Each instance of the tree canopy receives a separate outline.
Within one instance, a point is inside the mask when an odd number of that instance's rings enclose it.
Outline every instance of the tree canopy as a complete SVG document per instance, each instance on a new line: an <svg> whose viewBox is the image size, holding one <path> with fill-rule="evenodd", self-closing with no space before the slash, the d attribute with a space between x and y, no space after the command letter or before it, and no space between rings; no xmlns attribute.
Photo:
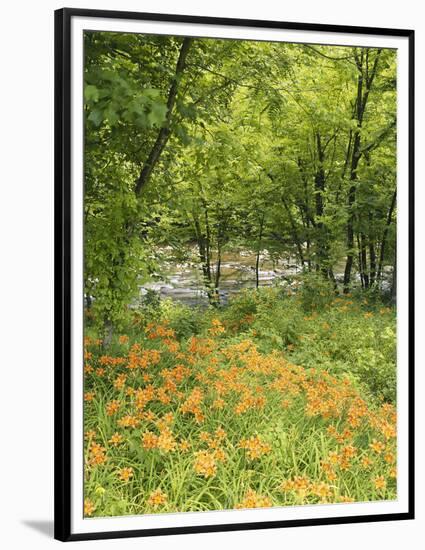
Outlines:
<svg viewBox="0 0 425 550"><path fill-rule="evenodd" d="M304 270L316 272L347 293L354 283L366 288L381 289L385 268L390 265L395 273L396 161L396 55L393 50L383 49L130 34L86 31L85 36L85 296L105 324L119 324L139 287L160 269L165 244L175 258L184 258L190 246L195 246L205 288L212 305L219 302L222 251L243 246L257 254L256 281L258 286L258 257L264 249L276 257L289 256Z"/></svg>

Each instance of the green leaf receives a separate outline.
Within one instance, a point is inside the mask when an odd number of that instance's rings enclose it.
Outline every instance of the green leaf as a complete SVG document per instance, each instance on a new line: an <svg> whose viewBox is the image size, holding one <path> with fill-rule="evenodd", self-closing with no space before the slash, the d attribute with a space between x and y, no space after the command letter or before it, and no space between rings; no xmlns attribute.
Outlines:
<svg viewBox="0 0 425 550"><path fill-rule="evenodd" d="M86 85L84 92L84 96L86 101L89 102L97 102L99 99L99 91L97 87L93 85Z"/></svg>
<svg viewBox="0 0 425 550"><path fill-rule="evenodd" d="M103 117L103 112L97 109L93 110L92 110L88 117L88 121L89 119L94 125L98 127L102 123Z"/></svg>
<svg viewBox="0 0 425 550"><path fill-rule="evenodd" d="M114 109L110 107L104 112L105 117L111 125L111 126L116 124L118 122L119 118L118 114L115 109Z"/></svg>
<svg viewBox="0 0 425 550"><path fill-rule="evenodd" d="M147 116L149 123L153 126L157 126L157 127L161 126L164 122L166 118L167 109L166 105L162 103L153 103L150 111Z"/></svg>

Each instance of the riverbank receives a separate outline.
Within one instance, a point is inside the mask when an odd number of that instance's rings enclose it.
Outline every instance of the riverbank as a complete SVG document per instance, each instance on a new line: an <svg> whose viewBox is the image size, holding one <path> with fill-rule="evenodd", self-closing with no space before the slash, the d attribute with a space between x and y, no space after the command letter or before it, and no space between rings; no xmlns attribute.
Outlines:
<svg viewBox="0 0 425 550"><path fill-rule="evenodd" d="M242 290L256 288L258 274L258 287L263 287L297 285L296 279L303 271L296 258L275 256L265 249L259 256L258 273L256 273L256 263L257 257L254 252L246 249L234 249L223 252L220 267L220 282L219 291L220 303L224 305L234 296ZM141 300L149 291L157 292L160 298L176 300L184 304L192 307L208 305L208 298L196 247L188 248L186 261L182 262L173 257L172 248L162 247L158 252L163 256L160 272L152 274L152 280L140 286L140 296ZM392 273L390 268L383 272L382 291L389 291ZM336 280L341 283L343 279L343 263L335 273ZM354 285L361 287L361 280L359 275L353 274Z"/></svg>

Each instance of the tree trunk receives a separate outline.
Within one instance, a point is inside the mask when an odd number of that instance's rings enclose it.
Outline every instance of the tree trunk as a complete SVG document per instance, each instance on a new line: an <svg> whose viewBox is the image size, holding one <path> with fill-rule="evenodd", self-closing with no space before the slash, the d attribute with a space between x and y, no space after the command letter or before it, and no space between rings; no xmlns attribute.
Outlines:
<svg viewBox="0 0 425 550"><path fill-rule="evenodd" d="M215 305L218 305L220 301L219 288L221 272L221 247L222 246L218 245L217 250L217 255L216 270L215 274L214 295L214 299Z"/></svg>
<svg viewBox="0 0 425 550"><path fill-rule="evenodd" d="M355 213L354 207L356 199L357 175L358 166L362 155L361 144L361 132L364 115L370 91L377 71L381 50L376 53L372 68L369 67L369 50L364 51L362 48L360 57L355 49L355 60L358 72L357 91L354 116L357 123L357 127L354 131L354 138L352 141L350 171L350 185L347 204L348 208L348 216L346 232L347 254L346 263L344 273L344 292L348 293L351 280L351 274L353 263L353 256Z"/></svg>
<svg viewBox="0 0 425 550"><path fill-rule="evenodd" d="M359 114L360 120L354 137L352 149L352 159L350 169L350 182L351 182L348 195L348 210L347 233L347 253L346 264L344 274L344 293L348 292L351 279L351 272L353 263L354 245L354 229L355 217L354 206L356 198L357 170L361 156L360 147L360 131L362 114ZM357 101L361 103L362 92L361 89L361 78L359 75L359 88Z"/></svg>
<svg viewBox="0 0 425 550"><path fill-rule="evenodd" d="M204 286L206 287L208 296L210 297L211 288L212 284L211 274L211 270L209 254L207 253L206 238L202 231L199 220L194 217L194 224L195 232L197 240L199 256L201 262L201 266L203 275Z"/></svg>
<svg viewBox="0 0 425 550"><path fill-rule="evenodd" d="M171 131L170 127L171 125L172 115L177 96L180 79L186 64L186 59L192 42L191 38L185 37L182 42L173 80L168 94L167 103L167 109L165 121L160 129L156 140L144 164L136 183L135 190L136 195L139 196L143 187L145 186L149 179L155 166L159 159L169 139Z"/></svg>
<svg viewBox="0 0 425 550"><path fill-rule="evenodd" d="M394 305L396 304L397 298L397 243L395 240L395 250L393 266L392 280L391 291L391 298Z"/></svg>
<svg viewBox="0 0 425 550"><path fill-rule="evenodd" d="M357 238L358 258L359 271L362 289L363 288L365 287L363 275L363 265L362 260L361 247L359 235L357 234L356 240Z"/></svg>
<svg viewBox="0 0 425 550"><path fill-rule="evenodd" d="M262 240L265 214L264 216L264 213L261 218L259 233L257 248L256 261L255 271L256 281L256 287L258 290L259 286L259 263L262 244Z"/></svg>
<svg viewBox="0 0 425 550"><path fill-rule="evenodd" d="M281 198L283 204L286 211L287 212L293 235L293 239L296 245L300 261L303 269L304 269L304 265L305 261L302 249L302 245L298 235L298 233L294 218L293 217L284 195L282 195ZM267 174L269 178L273 181L275 181L275 177L269 171Z"/></svg>
<svg viewBox="0 0 425 550"><path fill-rule="evenodd" d="M367 266L366 240L365 234L361 233L360 236L361 253L362 263L362 268L364 285L365 289L369 289L369 276Z"/></svg>
<svg viewBox="0 0 425 550"><path fill-rule="evenodd" d="M315 176L314 183L315 193L316 219L318 260L317 263L319 269L325 277L328 277L328 247L325 233L326 229L323 222L324 207L323 198L325 187L325 182L326 178L323 163L324 163L325 153L322 147L320 133L316 133L316 145L319 162Z"/></svg>
<svg viewBox="0 0 425 550"><path fill-rule="evenodd" d="M289 207L284 197L282 195L282 201L285 209L288 215L288 217L292 230L293 234L293 238L295 242L300 260L302 267L304 267L304 263L305 263L304 257L302 249L302 245L298 235L298 231L297 230L296 225Z"/></svg>
<svg viewBox="0 0 425 550"><path fill-rule="evenodd" d="M391 225L393 213L396 205L396 201L397 189L395 188L392 198L390 206L388 212L386 224L383 233L381 244L379 261L377 273L377 280L380 284L382 276L383 264L385 257L385 249L390 225Z"/></svg>
<svg viewBox="0 0 425 550"><path fill-rule="evenodd" d="M373 239L370 239L369 246L370 268L370 287L373 287L375 283L376 273L376 260L375 243Z"/></svg>

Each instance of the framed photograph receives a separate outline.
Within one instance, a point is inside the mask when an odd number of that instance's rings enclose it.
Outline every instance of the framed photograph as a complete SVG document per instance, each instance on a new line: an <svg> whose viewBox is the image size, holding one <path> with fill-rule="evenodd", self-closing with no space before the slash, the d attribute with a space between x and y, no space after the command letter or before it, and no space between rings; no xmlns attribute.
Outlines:
<svg viewBox="0 0 425 550"><path fill-rule="evenodd" d="M408 30L74 9L55 11L55 537L61 541L410 519L414 517L413 452L413 150L414 31Z"/></svg>

